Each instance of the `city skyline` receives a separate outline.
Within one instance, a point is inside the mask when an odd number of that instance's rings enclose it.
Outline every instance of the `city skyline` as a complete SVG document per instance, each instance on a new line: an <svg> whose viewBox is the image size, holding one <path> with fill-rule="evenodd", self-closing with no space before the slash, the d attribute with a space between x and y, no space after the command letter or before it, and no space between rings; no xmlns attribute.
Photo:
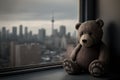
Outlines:
<svg viewBox="0 0 120 80"><path fill-rule="evenodd" d="M22 0L18 1L14 0L3 0L1 1L0 2L0 28L4 26L6 26L11 32L11 27L14 26L19 26L21 24L25 26L29 26L29 29L34 31L32 32L35 33L36 33L38 28L45 28L47 33L47 35L51 35L51 20L53 12L54 12L54 17L55 21L54 26L55 29L58 29L60 25L65 25L67 30L67 32L69 32L73 33L75 29L74 27L75 25L78 21L78 0L58 0L60 1L52 0ZM68 3L70 4L67 4Z"/></svg>
<svg viewBox="0 0 120 80"><path fill-rule="evenodd" d="M22 66L24 65L48 63L53 62L60 61L64 59L64 56L69 46L73 47L76 43L75 30L75 26L77 22L78 24L78 9L78 0L0 0L0 68ZM54 22L53 20L54 25L54 29L52 29L52 21L53 13L51 12L54 12ZM74 36L71 35L74 34Z"/></svg>
<svg viewBox="0 0 120 80"><path fill-rule="evenodd" d="M39 41L41 42L44 41L45 38L49 37L53 38L51 37L61 37L65 36L74 37L72 38L76 37L75 31L71 36L71 33L70 32L66 32L66 26L64 25L59 26L59 31L58 29L54 29L51 27L52 34L48 36L46 33L46 29L45 28L41 28L37 30L37 34L33 34L32 30L28 30L29 28L29 26L27 26L19 25L18 29L17 26L13 26L12 29L11 33L10 30L5 27L6 26L2 27L2 29L0 31L0 37L2 41L6 40L4 41L10 41L8 40L13 41L11 40L15 41L18 40L19 41L20 39L20 43L22 40L23 42L26 41L30 41L31 43L31 40L36 42L36 41L40 42Z"/></svg>
<svg viewBox="0 0 120 80"><path fill-rule="evenodd" d="M64 25L59 26L59 30L57 29L53 29L51 25L51 29L53 32L53 34L49 36L46 35L46 29L42 28L38 29L37 34L33 34L31 29L29 32L29 26L19 25L19 27L15 26L12 27L12 32L8 31L10 30L5 27L6 26L2 27L0 34L0 65L1 63L0 68L8 67L12 67L25 65L36 64L40 63L53 62L58 61L63 59L67 49L69 45L73 46L76 42L76 38L75 36L71 36L71 34L66 32L66 26ZM28 57L28 54L32 54L30 55ZM18 32L18 36L17 34Z"/></svg>
<svg viewBox="0 0 120 80"><path fill-rule="evenodd" d="M13 27L16 27L17 29L17 34L19 34L19 26L22 25L24 28L23 29L24 31L26 26L27 28L28 26L28 30L26 31L32 31L34 35L35 34L38 34L39 29L45 29L46 31L46 35L49 36L50 36L52 32L52 28L51 23L45 25L38 27L40 26L36 26L32 25L34 26L29 26L21 24L18 25L4 26L0 26L0 31L2 31L2 28L5 27L7 31L8 29L11 34L12 32ZM74 27L69 27L69 24L68 26L61 24L61 25L54 24L54 29L57 29L59 32L59 27L61 26L65 26L66 28L66 33L69 33L69 31L72 35L75 31L75 27L73 26ZM57 25L57 27L55 26Z"/></svg>

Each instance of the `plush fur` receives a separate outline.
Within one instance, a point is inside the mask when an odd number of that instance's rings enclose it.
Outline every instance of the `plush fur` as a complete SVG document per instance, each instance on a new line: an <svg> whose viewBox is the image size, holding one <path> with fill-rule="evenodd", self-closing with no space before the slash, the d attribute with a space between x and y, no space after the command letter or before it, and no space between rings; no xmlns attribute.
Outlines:
<svg viewBox="0 0 120 80"><path fill-rule="evenodd" d="M108 63L108 59L109 57L106 46L105 45L102 41L103 32L102 28L104 24L104 22L100 19L96 19L98 20L93 20L87 21L83 23L78 23L75 28L78 32L78 42L79 42L76 47L75 47L70 55L69 54L70 59L65 59L63 63L64 68L67 72L69 74L74 74L79 73L83 71L89 71L91 75L96 76L96 77L101 76L105 73L107 68L106 67Z"/></svg>

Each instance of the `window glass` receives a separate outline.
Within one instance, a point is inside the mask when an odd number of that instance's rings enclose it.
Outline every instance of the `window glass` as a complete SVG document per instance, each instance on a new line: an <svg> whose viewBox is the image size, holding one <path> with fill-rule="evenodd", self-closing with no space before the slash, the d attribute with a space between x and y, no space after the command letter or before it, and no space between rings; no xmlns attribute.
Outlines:
<svg viewBox="0 0 120 80"><path fill-rule="evenodd" d="M74 27L75 25L78 21L78 8L77 4L78 6L78 0L0 0L0 69L2 68L11 67L11 68L24 66L29 65L49 63L62 61L65 57L66 53L70 53L72 49L76 42L76 32Z"/></svg>

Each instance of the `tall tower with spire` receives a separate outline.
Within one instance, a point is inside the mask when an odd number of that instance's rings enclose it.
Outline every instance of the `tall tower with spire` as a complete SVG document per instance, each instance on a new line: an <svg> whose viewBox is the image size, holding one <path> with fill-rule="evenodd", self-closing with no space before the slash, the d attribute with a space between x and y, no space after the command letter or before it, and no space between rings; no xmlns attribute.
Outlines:
<svg viewBox="0 0 120 80"><path fill-rule="evenodd" d="M51 18L52 26L52 37L54 33L54 31L53 33L54 29L54 21L55 23L54 17L54 13L52 11L52 20Z"/></svg>

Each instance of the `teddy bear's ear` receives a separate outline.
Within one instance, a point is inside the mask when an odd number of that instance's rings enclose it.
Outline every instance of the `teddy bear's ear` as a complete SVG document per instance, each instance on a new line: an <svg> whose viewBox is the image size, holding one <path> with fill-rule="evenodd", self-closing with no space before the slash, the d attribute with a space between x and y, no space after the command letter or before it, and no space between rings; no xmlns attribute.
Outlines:
<svg viewBox="0 0 120 80"><path fill-rule="evenodd" d="M79 23L81 22L77 23L75 27L76 29L77 31L79 27L80 27L81 23Z"/></svg>
<svg viewBox="0 0 120 80"><path fill-rule="evenodd" d="M96 19L96 23L101 27L103 27L104 23L103 20L99 19Z"/></svg>

